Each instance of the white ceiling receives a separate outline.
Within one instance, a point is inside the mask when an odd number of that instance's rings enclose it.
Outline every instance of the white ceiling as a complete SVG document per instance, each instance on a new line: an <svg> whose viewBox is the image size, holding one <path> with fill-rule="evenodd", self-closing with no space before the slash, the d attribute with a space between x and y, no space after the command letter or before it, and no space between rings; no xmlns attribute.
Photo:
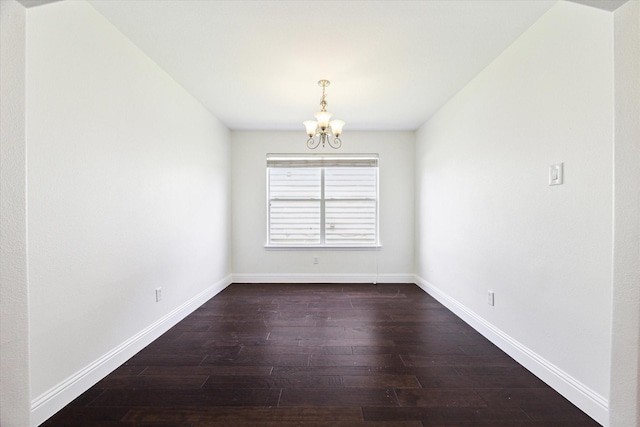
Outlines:
<svg viewBox="0 0 640 427"><path fill-rule="evenodd" d="M327 91L328 110L347 122L344 134L351 130L415 130L494 59L554 4L557 0L360 1L219 1L189 0L90 0L91 4L134 43L231 129L254 129L303 130L302 120L312 119L319 106L321 90L317 85L319 79L330 79L331 85Z"/></svg>

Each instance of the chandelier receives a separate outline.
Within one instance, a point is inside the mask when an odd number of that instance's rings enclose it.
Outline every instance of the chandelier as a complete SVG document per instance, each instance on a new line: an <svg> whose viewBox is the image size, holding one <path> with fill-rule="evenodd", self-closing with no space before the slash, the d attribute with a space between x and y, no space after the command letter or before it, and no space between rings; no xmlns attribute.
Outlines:
<svg viewBox="0 0 640 427"><path fill-rule="evenodd" d="M330 81L326 80L320 80L317 85L322 87L322 95L320 103L321 111L314 115L316 119L303 122L308 136L307 145L309 149L316 149L321 143L324 148L326 142L332 148L337 149L341 147L342 143L339 137L346 122L339 120L330 120L332 113L325 111L327 106L325 89L330 85ZM335 137L331 140L330 135ZM317 139L313 138L318 135Z"/></svg>

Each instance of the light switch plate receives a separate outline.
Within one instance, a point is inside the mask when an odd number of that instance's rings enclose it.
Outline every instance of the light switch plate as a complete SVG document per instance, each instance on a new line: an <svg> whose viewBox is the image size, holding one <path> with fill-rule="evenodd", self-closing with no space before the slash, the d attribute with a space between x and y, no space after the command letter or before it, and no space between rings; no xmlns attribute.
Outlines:
<svg viewBox="0 0 640 427"><path fill-rule="evenodd" d="M555 185L559 185L563 184L563 163L560 163L549 166L549 186Z"/></svg>

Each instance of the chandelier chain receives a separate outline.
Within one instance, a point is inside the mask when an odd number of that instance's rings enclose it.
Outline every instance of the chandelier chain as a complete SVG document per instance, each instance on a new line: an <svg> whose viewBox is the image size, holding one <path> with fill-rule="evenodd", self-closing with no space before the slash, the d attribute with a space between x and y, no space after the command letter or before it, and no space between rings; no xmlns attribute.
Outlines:
<svg viewBox="0 0 640 427"><path fill-rule="evenodd" d="M326 112L326 108L327 104L326 99L326 88L329 84L330 83L326 80L321 80L317 83L322 86L322 94L320 102L322 112Z"/></svg>

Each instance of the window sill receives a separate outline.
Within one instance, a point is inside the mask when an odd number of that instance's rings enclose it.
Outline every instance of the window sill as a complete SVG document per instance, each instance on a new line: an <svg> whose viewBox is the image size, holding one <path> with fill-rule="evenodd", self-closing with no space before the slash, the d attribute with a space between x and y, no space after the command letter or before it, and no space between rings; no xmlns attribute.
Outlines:
<svg viewBox="0 0 640 427"><path fill-rule="evenodd" d="M353 246L345 245L334 246L322 245L265 245L265 250L281 250L286 251L297 250L330 251L375 251L380 250L382 246L378 244L373 246L363 246L351 245Z"/></svg>

